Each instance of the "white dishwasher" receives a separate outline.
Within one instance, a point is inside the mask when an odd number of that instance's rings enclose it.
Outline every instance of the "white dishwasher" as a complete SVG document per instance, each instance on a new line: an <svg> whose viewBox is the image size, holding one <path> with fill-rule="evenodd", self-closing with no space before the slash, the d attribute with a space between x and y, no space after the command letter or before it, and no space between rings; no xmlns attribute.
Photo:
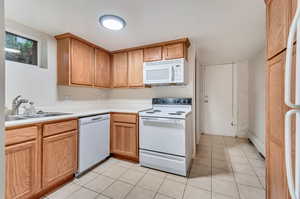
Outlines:
<svg viewBox="0 0 300 199"><path fill-rule="evenodd" d="M88 117L86 117L79 119L79 140L78 163L78 170L76 176L78 176L98 163L107 158L110 154L110 114L105 114L103 115L99 115Z"/></svg>

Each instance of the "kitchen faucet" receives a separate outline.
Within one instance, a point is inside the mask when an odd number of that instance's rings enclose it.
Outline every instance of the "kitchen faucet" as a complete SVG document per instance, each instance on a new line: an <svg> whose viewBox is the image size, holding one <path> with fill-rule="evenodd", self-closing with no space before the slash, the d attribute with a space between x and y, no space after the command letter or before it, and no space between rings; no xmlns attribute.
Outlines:
<svg viewBox="0 0 300 199"><path fill-rule="evenodd" d="M18 115L19 113L19 109L20 105L24 103L28 103L29 101L26 99L20 99L21 97L21 95L20 95L15 98L14 99L12 103L12 115Z"/></svg>

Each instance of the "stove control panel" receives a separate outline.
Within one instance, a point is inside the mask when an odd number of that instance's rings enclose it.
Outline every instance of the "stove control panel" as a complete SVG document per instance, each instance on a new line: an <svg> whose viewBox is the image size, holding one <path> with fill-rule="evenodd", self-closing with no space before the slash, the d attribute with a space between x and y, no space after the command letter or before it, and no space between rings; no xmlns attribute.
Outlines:
<svg viewBox="0 0 300 199"><path fill-rule="evenodd" d="M192 98L153 98L152 100L152 104L153 104L160 105L158 104L165 105L192 105Z"/></svg>

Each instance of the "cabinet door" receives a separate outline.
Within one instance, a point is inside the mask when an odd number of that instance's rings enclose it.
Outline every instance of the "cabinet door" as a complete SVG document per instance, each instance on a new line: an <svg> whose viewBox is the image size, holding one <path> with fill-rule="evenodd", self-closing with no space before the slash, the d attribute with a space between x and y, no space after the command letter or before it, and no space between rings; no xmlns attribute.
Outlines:
<svg viewBox="0 0 300 199"><path fill-rule="evenodd" d="M127 157L137 158L138 150L137 139L137 129L136 124L123 123L117 122L113 122L112 124L111 139L111 152L118 155L129 156Z"/></svg>
<svg viewBox="0 0 300 199"><path fill-rule="evenodd" d="M27 198L31 196L37 192L39 179L40 175L38 171L39 164L38 157L38 152L37 141L31 141L6 147L5 151L6 163L6 176L5 180L6 184L6 199L20 199Z"/></svg>
<svg viewBox="0 0 300 199"><path fill-rule="evenodd" d="M128 52L128 85L132 87L140 87L144 85L143 80L143 50L134 50L136 51L132 51Z"/></svg>
<svg viewBox="0 0 300 199"><path fill-rule="evenodd" d="M267 193L268 199L289 199L289 195L288 191L286 175L284 147L285 143L284 136L284 126L285 114L289 109L284 102L284 84L285 62L285 58L286 54L283 52L269 61L268 60L267 81L267 141L266 145L267 149L267 177L266 181L267 187ZM295 52L294 54L294 60L292 80L292 96L294 100L296 94L294 93L295 85ZM293 118L292 131L292 140L295 141L295 118ZM295 143L293 141L292 146L292 151L294 156L295 147ZM293 158L293 162L295 162L294 157Z"/></svg>
<svg viewBox="0 0 300 199"><path fill-rule="evenodd" d="M180 43L176 44L173 44L164 46L164 59L171 59L184 58L185 56L184 43Z"/></svg>
<svg viewBox="0 0 300 199"><path fill-rule="evenodd" d="M160 45L159 47L155 47L147 48L144 49L144 62L146 62L157 61L162 60L162 48Z"/></svg>
<svg viewBox="0 0 300 199"><path fill-rule="evenodd" d="M102 87L109 88L110 86L110 55L106 52L102 50L96 49L95 52L95 58L96 56L95 63L95 86L98 87Z"/></svg>
<svg viewBox="0 0 300 199"><path fill-rule="evenodd" d="M290 22L291 4L291 0L269 0L267 3L267 42L268 48L267 55L268 59L272 58L286 48L286 44L288 36L289 26Z"/></svg>
<svg viewBox="0 0 300 199"><path fill-rule="evenodd" d="M120 52L122 53L117 53L112 55L112 61L113 79L113 87L127 87L128 85L128 65L127 60L128 62L127 53L128 52Z"/></svg>
<svg viewBox="0 0 300 199"><path fill-rule="evenodd" d="M85 44L84 43L73 39L72 41L72 45L71 68L71 82L72 84L83 85L91 86L93 85L94 73L94 48L90 47L89 45Z"/></svg>
<svg viewBox="0 0 300 199"><path fill-rule="evenodd" d="M72 131L65 133L45 138L44 137L42 142L43 148L43 160L42 164L43 168L42 183L44 189L52 185L70 175L74 174L77 168L77 131Z"/></svg>

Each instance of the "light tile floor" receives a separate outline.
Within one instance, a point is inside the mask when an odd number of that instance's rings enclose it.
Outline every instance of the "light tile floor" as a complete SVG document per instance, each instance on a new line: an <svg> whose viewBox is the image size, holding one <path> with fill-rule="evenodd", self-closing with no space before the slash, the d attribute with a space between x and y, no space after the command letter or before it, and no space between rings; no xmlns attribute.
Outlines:
<svg viewBox="0 0 300 199"><path fill-rule="evenodd" d="M46 197L48 199L168 199L172 198L189 199L265 199L265 168L264 161L259 155L255 148L244 139L238 139L229 137L202 135L200 143L197 147L197 154L192 165L189 177L187 178L155 170L142 167L136 164L111 158L106 161L99 166L80 178L73 181Z"/></svg>

